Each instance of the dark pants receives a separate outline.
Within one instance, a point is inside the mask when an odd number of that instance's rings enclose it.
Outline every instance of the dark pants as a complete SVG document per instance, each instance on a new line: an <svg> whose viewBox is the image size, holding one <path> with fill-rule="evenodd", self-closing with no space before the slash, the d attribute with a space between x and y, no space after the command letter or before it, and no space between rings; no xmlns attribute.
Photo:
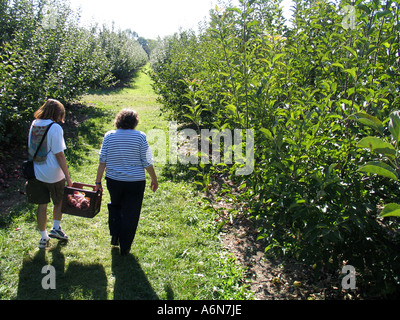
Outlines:
<svg viewBox="0 0 400 320"><path fill-rule="evenodd" d="M107 187L111 198L111 202L108 206L109 210L109 227L111 236L115 236L119 238L121 252L124 251L129 251L135 236L139 220L143 199L146 181L128 182L118 181L108 178L107 179Z"/></svg>

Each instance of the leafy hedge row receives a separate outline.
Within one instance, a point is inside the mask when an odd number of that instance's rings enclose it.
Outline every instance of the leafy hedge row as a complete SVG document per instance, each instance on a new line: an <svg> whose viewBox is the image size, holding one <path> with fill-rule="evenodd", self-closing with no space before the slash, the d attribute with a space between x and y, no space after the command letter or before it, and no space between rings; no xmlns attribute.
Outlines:
<svg viewBox="0 0 400 320"><path fill-rule="evenodd" d="M87 29L78 26L79 18L63 0L0 0L0 143L8 142L13 138L25 138L26 132L20 128L31 120L32 114L47 98L55 98L65 103L70 101L85 93L89 88L106 87L121 81L127 81L132 76L133 72L146 63L148 58L146 53L129 32L115 32L105 27L101 30L95 27Z"/></svg>
<svg viewBox="0 0 400 320"><path fill-rule="evenodd" d="M250 176L233 176L237 166L214 165L198 174L205 188L216 175L230 175L241 192L237 196L228 184L222 191L242 207L241 211L256 222L259 229L259 241L265 241L267 253L289 255L312 265L317 273L322 270L340 271L343 264L353 265L358 273L357 283L362 292L372 297L399 295L400 279L399 221L394 218L383 218L379 216L381 206L399 198L399 186L397 181L374 175L365 175L357 170L368 162L380 159L379 149L371 153L358 143L362 138L372 134L373 126L364 126L369 120L367 113L386 124L390 113L400 108L400 43L399 4L393 1L341 1L337 4L325 0L317 1L295 0L292 26L286 27L279 1L240 0L240 7L216 8L211 14L209 25L197 35L189 31L164 39L154 51L151 59L154 87L171 118L183 122L192 121L200 127L219 129L251 128L255 130L255 170ZM390 133L386 130L382 133L390 140ZM348 23L353 17L355 24Z"/></svg>

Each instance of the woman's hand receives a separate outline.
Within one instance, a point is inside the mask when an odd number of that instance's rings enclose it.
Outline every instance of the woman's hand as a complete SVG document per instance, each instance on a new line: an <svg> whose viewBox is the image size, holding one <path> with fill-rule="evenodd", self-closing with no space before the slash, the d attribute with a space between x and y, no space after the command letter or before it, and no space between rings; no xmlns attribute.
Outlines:
<svg viewBox="0 0 400 320"><path fill-rule="evenodd" d="M101 191L103 191L103 188L101 182L96 182L95 189L96 192L100 190Z"/></svg>
<svg viewBox="0 0 400 320"><path fill-rule="evenodd" d="M151 179L151 183L150 187L154 193L155 192L156 192L158 188L158 183L157 179Z"/></svg>
<svg viewBox="0 0 400 320"><path fill-rule="evenodd" d="M68 187L72 187L73 183L70 177L68 176L67 175L66 179Z"/></svg>
<svg viewBox="0 0 400 320"><path fill-rule="evenodd" d="M65 178L69 187L72 187L72 181L70 177L64 152L59 152L61 153L57 153L55 156L59 165L65 176Z"/></svg>
<svg viewBox="0 0 400 320"><path fill-rule="evenodd" d="M151 183L150 187L154 193L158 188L158 183L157 176L155 172L154 168L152 165L144 169L149 173L151 179Z"/></svg>
<svg viewBox="0 0 400 320"><path fill-rule="evenodd" d="M96 192L100 190L102 191L103 189L101 181L105 170L106 168L106 163L104 163L100 162L98 168L97 172L96 183L95 190Z"/></svg>

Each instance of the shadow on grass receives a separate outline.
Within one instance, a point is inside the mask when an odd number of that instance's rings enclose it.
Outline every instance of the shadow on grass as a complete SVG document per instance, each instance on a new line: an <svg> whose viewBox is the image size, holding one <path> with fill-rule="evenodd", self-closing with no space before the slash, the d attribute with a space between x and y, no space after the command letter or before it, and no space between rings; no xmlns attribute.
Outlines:
<svg viewBox="0 0 400 320"><path fill-rule="evenodd" d="M38 250L36 254L32 257L24 257L22 267L19 274L19 282L16 300L107 300L107 279L104 267L100 264L85 264L75 261L69 262L67 270L65 270L65 258L61 250L66 243L60 241L55 247L49 250ZM114 300L158 300L158 297L148 280L139 263L133 255L121 256L118 249L114 248L111 253L112 263L112 271L115 277L114 294ZM42 273L42 268L48 265L54 266L56 289L44 289L42 285L42 281L48 284L47 277L50 273ZM51 264L49 259L51 254Z"/></svg>
<svg viewBox="0 0 400 320"><path fill-rule="evenodd" d="M148 280L146 275L142 269L136 257L131 254L124 256L120 256L118 248L112 248L111 254L112 256L112 271L115 277L114 294L114 300L157 300L159 299Z"/></svg>
<svg viewBox="0 0 400 320"><path fill-rule="evenodd" d="M138 87L136 83L136 80L139 76L143 69L144 68L139 68L139 69L135 71L130 78L124 81L120 81L116 84L115 85L108 88L94 89L89 90L87 94L107 95L105 96L119 94L120 92L126 88L133 89L137 89Z"/></svg>
<svg viewBox="0 0 400 320"><path fill-rule="evenodd" d="M16 299L21 300L107 300L107 280L104 268L101 264L94 264L86 265L79 262L70 262L66 271L65 268L65 258L61 250L65 243L59 241L57 245L54 249L46 250L38 250L34 257L24 257L22 269L20 270L19 277L18 293ZM47 277L48 273L42 273L42 267L49 265L47 255L52 255L52 261L51 265L55 270L55 279L56 289L44 289L42 285L43 278Z"/></svg>

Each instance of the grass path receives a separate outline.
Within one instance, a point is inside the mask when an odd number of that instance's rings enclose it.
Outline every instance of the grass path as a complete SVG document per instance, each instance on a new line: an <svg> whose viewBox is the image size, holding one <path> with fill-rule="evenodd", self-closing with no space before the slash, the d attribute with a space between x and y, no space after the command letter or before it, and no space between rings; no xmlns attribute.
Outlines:
<svg viewBox="0 0 400 320"><path fill-rule="evenodd" d="M42 250L37 249L39 237L35 215L36 207L25 203L16 206L11 215L0 220L0 299L191 299L241 299L250 297L245 287L241 286L242 272L230 255L223 250L213 223L214 218L201 208L201 197L189 182L172 182L162 173L169 171L161 165L155 165L160 183L160 189L153 194L147 186L137 235L130 255L123 257L110 247L106 210L109 196L105 188L101 212L93 220L64 215L62 225L70 239L67 244L52 239L50 249ZM166 129L168 123L160 115L160 110L146 74L140 72L131 87L117 90L96 92L83 98L81 102L91 108L77 108L67 113L69 119L86 119L70 133L65 129L68 149L66 153L73 181L88 183L94 183L98 161L98 152L105 132L112 129L114 116L121 108L130 107L136 109L141 117L138 129L145 132L154 128ZM43 290L42 281L46 275L41 272L45 265L54 266L56 274L56 290ZM50 204L48 215L48 229L52 224Z"/></svg>

